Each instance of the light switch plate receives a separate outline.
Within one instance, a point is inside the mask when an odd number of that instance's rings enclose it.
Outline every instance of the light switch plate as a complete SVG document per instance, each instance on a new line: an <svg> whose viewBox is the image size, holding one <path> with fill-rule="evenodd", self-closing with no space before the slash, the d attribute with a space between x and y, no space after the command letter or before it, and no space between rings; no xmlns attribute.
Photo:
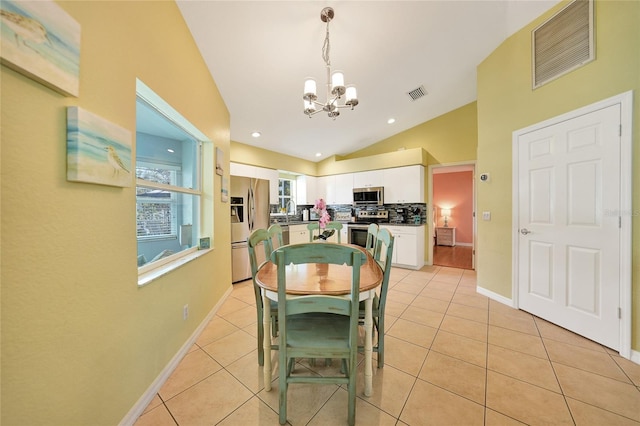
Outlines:
<svg viewBox="0 0 640 426"><path fill-rule="evenodd" d="M489 211L485 211L482 213L482 217L484 221L490 221L491 219L491 212Z"/></svg>

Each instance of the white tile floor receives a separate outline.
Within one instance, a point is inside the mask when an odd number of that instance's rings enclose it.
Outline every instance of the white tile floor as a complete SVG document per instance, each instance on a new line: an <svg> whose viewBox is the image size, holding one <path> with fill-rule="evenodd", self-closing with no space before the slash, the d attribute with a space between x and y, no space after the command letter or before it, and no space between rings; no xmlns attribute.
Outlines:
<svg viewBox="0 0 640 426"><path fill-rule="evenodd" d="M640 425L640 366L617 356L615 352L524 312L515 310L477 294L474 271L435 266L416 271L393 268L391 276L386 315L387 333L384 369L374 369L374 395L368 398L363 396L362 377L358 378L357 425L516 425L521 424ZM135 425L278 425L278 393L276 376L272 391L264 392L262 369L257 363L255 302L250 280L233 286L233 292ZM288 421L292 425L332 425L347 424L346 390L334 385L301 385L290 385ZM321 372L326 367L319 361L315 367L303 365ZM277 369L277 352L272 356Z"/></svg>

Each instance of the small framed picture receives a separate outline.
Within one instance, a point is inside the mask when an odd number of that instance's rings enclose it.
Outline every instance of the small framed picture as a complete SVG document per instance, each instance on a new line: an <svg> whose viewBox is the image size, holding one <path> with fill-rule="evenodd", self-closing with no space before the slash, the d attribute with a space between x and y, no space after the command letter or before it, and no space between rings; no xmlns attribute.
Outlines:
<svg viewBox="0 0 640 426"><path fill-rule="evenodd" d="M199 248L200 250L205 249L209 249L210 247L210 238L208 237L204 237L199 239Z"/></svg>
<svg viewBox="0 0 640 426"><path fill-rule="evenodd" d="M219 148L216 148L216 174L222 176L224 172L223 164L224 162L224 155L223 151Z"/></svg>
<svg viewBox="0 0 640 426"><path fill-rule="evenodd" d="M229 192L228 187L229 189L229 180L228 178L223 176L222 178L221 191L221 201L224 202L228 202L228 198Z"/></svg>

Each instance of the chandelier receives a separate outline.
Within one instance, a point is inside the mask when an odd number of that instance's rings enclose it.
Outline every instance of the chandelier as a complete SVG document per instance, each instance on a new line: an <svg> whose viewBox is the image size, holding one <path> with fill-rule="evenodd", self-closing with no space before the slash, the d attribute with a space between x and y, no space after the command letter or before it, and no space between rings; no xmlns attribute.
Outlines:
<svg viewBox="0 0 640 426"><path fill-rule="evenodd" d="M334 119L340 114L339 109L344 108L349 108L353 109L358 103L356 88L352 86L345 87L343 73L339 71L331 73L330 52L330 43L329 24L334 16L334 10L330 7L325 7L321 12L321 20L326 23L326 33L322 51L322 57L325 63L327 76L327 101L323 103L317 101L316 81L310 78L305 81L303 98L304 100L304 113L310 117L321 111L327 112L328 116ZM339 104L344 94L345 96L344 104Z"/></svg>

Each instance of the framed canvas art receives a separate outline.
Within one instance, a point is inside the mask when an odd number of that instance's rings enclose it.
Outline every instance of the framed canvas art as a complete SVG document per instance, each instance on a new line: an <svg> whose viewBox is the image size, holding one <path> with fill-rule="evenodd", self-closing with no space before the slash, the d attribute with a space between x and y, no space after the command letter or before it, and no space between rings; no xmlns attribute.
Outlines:
<svg viewBox="0 0 640 426"><path fill-rule="evenodd" d="M219 148L216 148L216 174L223 176L224 171L223 165L224 161L224 155L223 151Z"/></svg>
<svg viewBox="0 0 640 426"><path fill-rule="evenodd" d="M130 187L133 179L132 168L132 139L131 132L79 107L67 107L67 180L123 187Z"/></svg>
<svg viewBox="0 0 640 426"><path fill-rule="evenodd" d="M80 51L80 25L68 14L52 0L32 1L1 0L0 5L1 35L0 58L3 64L64 95L79 96Z"/></svg>

